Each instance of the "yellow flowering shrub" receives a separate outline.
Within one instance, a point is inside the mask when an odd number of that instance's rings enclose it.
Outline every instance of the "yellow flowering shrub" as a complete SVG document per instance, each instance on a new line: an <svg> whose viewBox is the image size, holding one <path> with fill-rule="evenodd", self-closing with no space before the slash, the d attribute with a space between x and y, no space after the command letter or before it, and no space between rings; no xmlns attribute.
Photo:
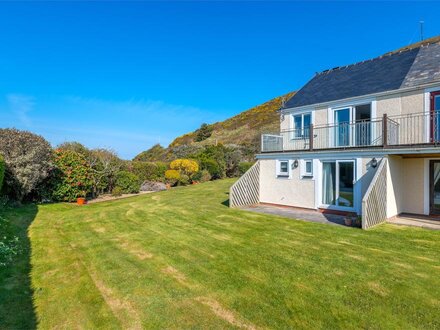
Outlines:
<svg viewBox="0 0 440 330"><path fill-rule="evenodd" d="M199 171L199 166L197 162L193 160L187 159L176 159L170 163L170 168L171 170L175 170L181 173L190 177Z"/></svg>

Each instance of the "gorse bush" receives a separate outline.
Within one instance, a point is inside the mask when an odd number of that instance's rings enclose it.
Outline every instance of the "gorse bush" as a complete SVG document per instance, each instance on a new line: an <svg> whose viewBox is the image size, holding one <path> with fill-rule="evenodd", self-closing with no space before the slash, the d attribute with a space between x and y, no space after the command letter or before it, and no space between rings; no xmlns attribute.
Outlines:
<svg viewBox="0 0 440 330"><path fill-rule="evenodd" d="M190 177L194 174L199 171L199 166L197 162L193 160L187 159L176 159L170 163L170 169L179 171L180 173L189 177Z"/></svg>
<svg viewBox="0 0 440 330"><path fill-rule="evenodd" d="M26 131L22 131L15 129L0 129L0 153L3 157L6 165L4 179L5 191L11 197L21 201L35 189L48 175L51 167L52 149L49 143L42 137Z"/></svg>
<svg viewBox="0 0 440 330"><path fill-rule="evenodd" d="M92 184L92 171L87 161L83 155L71 150L63 150L57 149L55 152L55 158L54 160L55 168L52 175L52 198L56 201L74 201L79 197L86 197L87 194L91 192Z"/></svg>
<svg viewBox="0 0 440 330"><path fill-rule="evenodd" d="M3 158L1 154L0 157L0 193L1 191L1 190L3 183L5 171L5 163Z"/></svg>
<svg viewBox="0 0 440 330"><path fill-rule="evenodd" d="M165 177L168 183L169 183L172 185L176 184L181 178L180 172L176 170L170 169L165 172Z"/></svg>
<svg viewBox="0 0 440 330"><path fill-rule="evenodd" d="M121 171L117 173L116 178L116 187L114 188L120 188L123 194L124 193L138 193L140 188L140 182L139 177L134 174L127 171Z"/></svg>

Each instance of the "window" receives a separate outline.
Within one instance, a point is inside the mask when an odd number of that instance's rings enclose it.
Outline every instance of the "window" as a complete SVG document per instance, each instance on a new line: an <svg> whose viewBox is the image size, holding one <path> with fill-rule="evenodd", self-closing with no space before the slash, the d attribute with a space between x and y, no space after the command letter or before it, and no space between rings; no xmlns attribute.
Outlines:
<svg viewBox="0 0 440 330"><path fill-rule="evenodd" d="M303 160L301 166L301 176L304 177L313 177L313 160L309 159L310 160Z"/></svg>
<svg viewBox="0 0 440 330"><path fill-rule="evenodd" d="M280 177L289 177L290 175L290 170L289 172L290 165L290 161L288 160L280 160L278 161L277 162L277 176Z"/></svg>
<svg viewBox="0 0 440 330"><path fill-rule="evenodd" d="M298 138L309 138L309 134L311 122L311 114L309 113L305 113L303 114L293 115L293 130L294 128L292 139Z"/></svg>

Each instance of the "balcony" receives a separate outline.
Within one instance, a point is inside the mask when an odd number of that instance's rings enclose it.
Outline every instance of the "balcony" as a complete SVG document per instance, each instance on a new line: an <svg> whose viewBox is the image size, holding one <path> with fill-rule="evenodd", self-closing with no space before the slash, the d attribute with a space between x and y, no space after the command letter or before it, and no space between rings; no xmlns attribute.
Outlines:
<svg viewBox="0 0 440 330"><path fill-rule="evenodd" d="M278 133L268 134L262 134L261 139L261 152L304 151L324 150L358 148L388 148L395 147L426 146L427 147L440 144L440 111L426 113L415 113L406 115L392 116L387 116L386 114L382 117L369 120L315 126L311 124L309 128L299 129L284 130Z"/></svg>

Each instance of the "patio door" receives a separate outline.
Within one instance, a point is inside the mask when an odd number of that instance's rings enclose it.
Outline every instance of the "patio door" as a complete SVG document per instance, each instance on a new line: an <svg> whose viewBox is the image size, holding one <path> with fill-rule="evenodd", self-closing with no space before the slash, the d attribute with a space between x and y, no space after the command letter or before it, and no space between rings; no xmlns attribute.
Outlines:
<svg viewBox="0 0 440 330"><path fill-rule="evenodd" d="M340 160L342 161L328 162L323 162L323 177L322 182L323 192L322 201L324 205L331 206L336 206L346 208L354 208L354 182L355 178L354 173L355 166L353 160Z"/></svg>
<svg viewBox="0 0 440 330"><path fill-rule="evenodd" d="M431 160L430 163L430 214L440 214L440 160Z"/></svg>
<svg viewBox="0 0 440 330"><path fill-rule="evenodd" d="M430 97L430 114L431 134L430 139L432 143L436 143L440 142L440 91L435 91L437 92L431 92Z"/></svg>

